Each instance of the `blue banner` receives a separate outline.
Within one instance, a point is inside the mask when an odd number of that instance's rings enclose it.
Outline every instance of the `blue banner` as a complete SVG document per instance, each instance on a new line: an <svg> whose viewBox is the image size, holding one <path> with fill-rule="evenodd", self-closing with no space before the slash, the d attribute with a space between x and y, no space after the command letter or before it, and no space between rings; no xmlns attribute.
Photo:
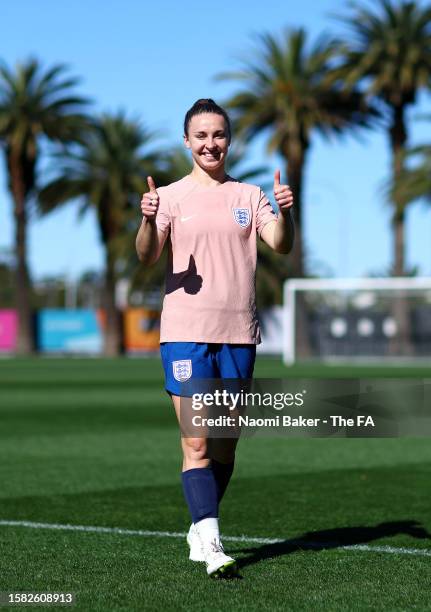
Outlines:
<svg viewBox="0 0 431 612"><path fill-rule="evenodd" d="M103 347L103 335L99 319L96 310L86 309L45 309L38 312L37 325L38 347L41 352L68 353L87 353L96 354L101 352Z"/></svg>

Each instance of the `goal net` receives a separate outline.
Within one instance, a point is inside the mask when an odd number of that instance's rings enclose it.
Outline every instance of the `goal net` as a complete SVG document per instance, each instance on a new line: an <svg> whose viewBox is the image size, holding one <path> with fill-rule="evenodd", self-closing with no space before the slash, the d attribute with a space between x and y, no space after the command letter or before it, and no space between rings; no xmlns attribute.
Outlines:
<svg viewBox="0 0 431 612"><path fill-rule="evenodd" d="M404 278L335 279L294 279L286 281L284 288L283 327L283 352L284 362L289 365L299 361L311 360L348 362L354 360L370 361L423 360L431 358L431 278L420 277Z"/></svg>

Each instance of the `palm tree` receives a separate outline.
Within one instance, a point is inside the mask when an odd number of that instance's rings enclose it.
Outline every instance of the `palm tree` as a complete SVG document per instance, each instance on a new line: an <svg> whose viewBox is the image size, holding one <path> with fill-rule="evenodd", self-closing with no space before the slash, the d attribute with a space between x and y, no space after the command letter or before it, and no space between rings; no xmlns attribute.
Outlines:
<svg viewBox="0 0 431 612"><path fill-rule="evenodd" d="M403 170L403 163L408 135L406 119L406 111L409 106L415 103L419 90L431 86L431 6L421 7L417 1L407 1L379 0L371 9L353 2L350 14L337 18L348 26L348 36L341 50L341 63L334 72L334 78L339 78L347 90L357 86L359 82L363 83L367 97L376 99L382 103L388 119L387 124L388 135L392 153L393 182L397 182ZM405 223L406 205L398 192L393 192L393 212L392 216L393 234L393 273L396 277L405 275Z"/></svg>
<svg viewBox="0 0 431 612"><path fill-rule="evenodd" d="M337 43L323 36L309 49L304 29L286 31L280 41L270 34L260 36L261 47L253 54L259 58L254 61L245 60L242 70L218 75L223 79L233 79L244 83L244 88L230 98L225 105L234 112L234 125L240 136L247 141L266 130L269 136L268 145L269 152L278 152L286 161L286 173L295 198L294 210L296 233L293 255L293 271L296 276L304 276L302 221L303 215L302 195L304 172L312 134L318 132L328 137L333 134L340 134L346 130L368 125L370 118L377 113L367 106L362 97L356 90L343 92L338 84L329 84L326 79L337 49Z"/></svg>
<svg viewBox="0 0 431 612"><path fill-rule="evenodd" d="M105 283L103 304L106 312L105 355L110 356L117 355L121 349L121 325L115 303L115 289L118 278L118 265L127 258L130 232L136 230L136 216L139 209L139 195L147 189L146 177L150 174L158 181L160 174L156 168L156 153L144 151L156 136L137 121L127 119L122 112L114 116L105 115L94 123L93 129L88 130L81 144L59 154L59 172L57 177L41 189L38 195L41 212L46 213L75 198L81 198L81 214L92 206L96 211L101 241L105 249Z"/></svg>
<svg viewBox="0 0 431 612"><path fill-rule="evenodd" d="M22 354L31 353L33 345L33 334L31 312L31 282L27 254L27 225L30 205L37 179L37 165L40 155L40 142L45 137L53 141L68 142L75 141L86 122L82 110L88 101L75 95L73 90L78 81L74 78L65 75L66 67L62 65L56 65L44 70L36 59L31 59L22 64L18 64L14 72L4 64L0 64L0 145L5 153L9 188L13 202L13 212L15 223L15 257L16 306L19 320L17 346L17 353Z"/></svg>

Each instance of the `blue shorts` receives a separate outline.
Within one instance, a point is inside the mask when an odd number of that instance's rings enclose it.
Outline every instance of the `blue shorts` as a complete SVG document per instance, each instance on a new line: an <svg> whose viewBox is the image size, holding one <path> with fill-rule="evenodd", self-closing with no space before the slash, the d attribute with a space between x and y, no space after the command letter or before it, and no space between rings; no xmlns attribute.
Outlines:
<svg viewBox="0 0 431 612"><path fill-rule="evenodd" d="M256 344L229 344L182 342L165 342L160 344L160 350L165 376L165 387L168 393L181 396L181 384L186 381L196 379L248 379L252 378L256 354Z"/></svg>

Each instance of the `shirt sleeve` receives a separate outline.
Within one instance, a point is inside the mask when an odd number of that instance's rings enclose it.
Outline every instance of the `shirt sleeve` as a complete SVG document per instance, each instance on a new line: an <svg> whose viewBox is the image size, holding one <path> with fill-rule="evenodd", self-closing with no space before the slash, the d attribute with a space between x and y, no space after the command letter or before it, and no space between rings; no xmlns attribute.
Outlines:
<svg viewBox="0 0 431 612"><path fill-rule="evenodd" d="M259 238L263 229L268 223L272 221L276 221L278 217L274 211L272 206L270 202L263 191L259 189L257 209L256 212L256 228Z"/></svg>
<svg viewBox="0 0 431 612"><path fill-rule="evenodd" d="M171 217L170 212L169 201L166 193L163 188L158 188L159 202L159 206L156 217L156 223L159 235L159 239L161 239L164 243L169 233L171 226Z"/></svg>

